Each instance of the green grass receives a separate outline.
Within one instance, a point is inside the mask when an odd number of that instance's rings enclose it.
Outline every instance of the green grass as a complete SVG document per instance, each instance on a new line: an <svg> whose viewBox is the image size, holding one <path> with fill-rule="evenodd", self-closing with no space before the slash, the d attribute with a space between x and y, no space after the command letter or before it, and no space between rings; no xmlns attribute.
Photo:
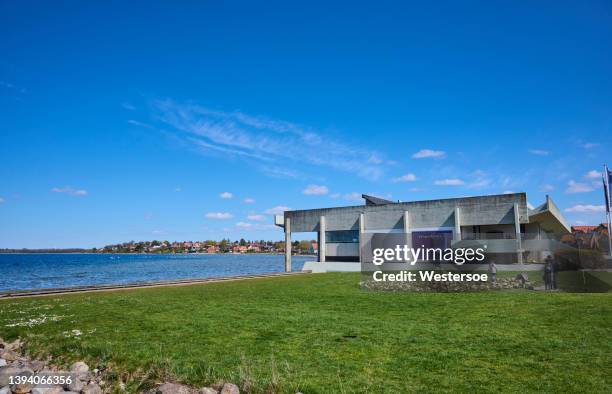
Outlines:
<svg viewBox="0 0 612 394"><path fill-rule="evenodd" d="M6 339L21 337L28 342L28 352L53 356L64 364L81 358L92 364L104 364L144 382L143 387L155 381L171 378L196 386L227 380L251 387L254 392L350 393L447 392L612 392L612 294L578 294L517 291L450 294L380 293L359 290L359 274L318 274L179 287L160 288L0 301L0 335ZM30 327L6 326L43 315L61 317ZM79 339L65 334L75 329L83 332ZM136 391L139 380L128 387Z"/></svg>

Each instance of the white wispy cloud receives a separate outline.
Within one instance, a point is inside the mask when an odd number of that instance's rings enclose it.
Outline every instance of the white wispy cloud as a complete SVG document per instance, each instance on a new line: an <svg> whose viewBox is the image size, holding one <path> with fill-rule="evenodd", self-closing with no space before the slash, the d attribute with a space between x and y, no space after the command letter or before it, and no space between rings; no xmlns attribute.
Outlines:
<svg viewBox="0 0 612 394"><path fill-rule="evenodd" d="M576 213L596 213L605 212L605 205L581 205L579 204L565 209L565 212Z"/></svg>
<svg viewBox="0 0 612 394"><path fill-rule="evenodd" d="M543 192L547 192L555 190L555 186L550 184L545 184L541 186L540 190Z"/></svg>
<svg viewBox="0 0 612 394"><path fill-rule="evenodd" d="M434 158L442 158L446 156L446 151L427 149L421 149L421 150L413 154L412 157L413 159Z"/></svg>
<svg viewBox="0 0 612 394"><path fill-rule="evenodd" d="M247 219L253 221L264 221L266 220L266 216L259 214L251 214L247 216Z"/></svg>
<svg viewBox="0 0 612 394"><path fill-rule="evenodd" d="M0 197L0 204L6 203L5 202L6 200L4 198Z"/></svg>
<svg viewBox="0 0 612 394"><path fill-rule="evenodd" d="M416 181L417 179L416 175L412 173L408 173L399 177L394 178L393 177L392 182L398 183L396 182L409 182Z"/></svg>
<svg viewBox="0 0 612 394"><path fill-rule="evenodd" d="M154 102L154 106L159 113L158 119L173 129L176 134L205 152L229 155L268 164L259 169L278 168L274 163L282 162L283 166L308 164L328 167L336 170L348 172L370 179L378 179L386 170L379 160L383 160L376 152L319 134L312 128L284 121L258 116L252 116L239 111L226 112L212 109L194 104L183 104L168 100ZM374 158L373 163L368 158Z"/></svg>
<svg viewBox="0 0 612 394"><path fill-rule="evenodd" d="M248 197L246 198L244 198L243 202L246 204L254 204L256 202L255 199Z"/></svg>
<svg viewBox="0 0 612 394"><path fill-rule="evenodd" d="M510 190L506 190L501 193L503 194L513 194L516 192L511 190Z"/></svg>
<svg viewBox="0 0 612 394"><path fill-rule="evenodd" d="M227 192L223 192L219 195L221 199L231 199L233 198L233 194L230 192L225 191Z"/></svg>
<svg viewBox="0 0 612 394"><path fill-rule="evenodd" d="M436 185L445 186L458 186L463 185L466 183L462 180L457 178L450 178L452 179L447 179L437 180L433 183Z"/></svg>
<svg viewBox="0 0 612 394"><path fill-rule="evenodd" d="M591 149L600 146L600 144L598 143L587 142L582 145L582 147L586 149Z"/></svg>
<svg viewBox="0 0 612 394"><path fill-rule="evenodd" d="M60 187L55 187L51 189L52 192L57 193L63 193L75 196L84 196L88 195L88 191L81 189L75 189L71 187L67 186L69 187L58 188Z"/></svg>
<svg viewBox="0 0 612 394"><path fill-rule="evenodd" d="M212 212L205 214L206 218L210 219L221 220L226 220L231 219L234 217L231 213L223 212Z"/></svg>
<svg viewBox="0 0 612 394"><path fill-rule="evenodd" d="M277 229L279 228L272 224L252 223L242 221L237 223L236 223L235 227L238 229L245 230L272 230Z"/></svg>
<svg viewBox="0 0 612 394"><path fill-rule="evenodd" d="M362 200L362 194L357 192L350 192L352 193L348 193L343 196L344 199L350 201L358 201Z"/></svg>
<svg viewBox="0 0 612 394"><path fill-rule="evenodd" d="M176 192L182 192L182 188L181 187L177 187L173 190Z"/></svg>
<svg viewBox="0 0 612 394"><path fill-rule="evenodd" d="M467 186L474 189L479 189L486 188L490 186L492 182L491 179L485 178L481 178L467 184L469 185Z"/></svg>
<svg viewBox="0 0 612 394"><path fill-rule="evenodd" d="M590 192L594 190L593 186L590 185L585 183L576 182L573 180L568 181L568 186L566 190L566 193L574 194L575 193L583 193Z"/></svg>
<svg viewBox="0 0 612 394"><path fill-rule="evenodd" d="M601 179L602 177L602 172L601 172L594 170L590 170L585 176L585 178L590 179Z"/></svg>
<svg viewBox="0 0 612 394"><path fill-rule="evenodd" d="M473 189L482 189L492 187L493 181L489 176L489 174L484 171L480 169L476 169L471 175L474 179L466 183L466 187Z"/></svg>
<svg viewBox="0 0 612 394"><path fill-rule="evenodd" d="M329 191L327 186L311 184L312 185L308 185L306 189L304 189L302 193L306 195L323 195L328 194Z"/></svg>
<svg viewBox="0 0 612 394"><path fill-rule="evenodd" d="M543 156L547 156L551 153L549 151L540 149L530 149L528 152L534 155Z"/></svg>
<svg viewBox="0 0 612 394"><path fill-rule="evenodd" d="M378 164L380 164L384 162L384 161L381 157L376 154L372 154L368 160L369 163Z"/></svg>
<svg viewBox="0 0 612 394"><path fill-rule="evenodd" d="M16 85L9 82L4 81L0 81L0 86L9 89L11 89L17 92L22 94L26 93L26 89L22 87L16 86Z"/></svg>
<svg viewBox="0 0 612 394"><path fill-rule="evenodd" d="M147 128L151 129L153 126L149 124L137 120L131 119L127 121L128 124L140 127Z"/></svg>
<svg viewBox="0 0 612 394"><path fill-rule="evenodd" d="M265 213L269 215L279 215L283 214L284 211L288 211L292 209L286 206L277 206L266 210Z"/></svg>
<svg viewBox="0 0 612 394"><path fill-rule="evenodd" d="M241 222L236 223L236 227L244 229L249 229L253 227L253 224L251 223L241 221Z"/></svg>
<svg viewBox="0 0 612 394"><path fill-rule="evenodd" d="M339 193L332 193L334 194L330 194L330 198L335 199L337 199L341 197L341 194Z"/></svg>

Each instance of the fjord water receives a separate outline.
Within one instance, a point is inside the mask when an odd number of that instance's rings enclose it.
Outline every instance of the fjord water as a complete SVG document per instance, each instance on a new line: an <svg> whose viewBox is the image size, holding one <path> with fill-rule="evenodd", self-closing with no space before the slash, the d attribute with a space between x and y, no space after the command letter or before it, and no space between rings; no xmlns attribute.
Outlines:
<svg viewBox="0 0 612 394"><path fill-rule="evenodd" d="M183 279L195 279L284 272L284 255L248 254L220 254L157 255L135 254L0 254L0 292L11 291L116 284L128 284ZM292 263L294 272L301 269L305 261L314 259L314 257L300 256L293 256Z"/></svg>

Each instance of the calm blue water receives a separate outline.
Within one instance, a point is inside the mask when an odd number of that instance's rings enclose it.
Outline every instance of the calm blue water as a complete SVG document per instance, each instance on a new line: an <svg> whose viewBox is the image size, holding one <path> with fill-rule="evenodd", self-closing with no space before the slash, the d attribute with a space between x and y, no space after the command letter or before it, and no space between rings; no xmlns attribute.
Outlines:
<svg viewBox="0 0 612 394"><path fill-rule="evenodd" d="M284 272L284 255L235 255L231 254L217 255L143 255L75 254L0 254L0 291L23 290L107 284L126 284L166 280L207 278L278 272ZM304 262L315 259L313 257L293 256L293 271L301 270Z"/></svg>

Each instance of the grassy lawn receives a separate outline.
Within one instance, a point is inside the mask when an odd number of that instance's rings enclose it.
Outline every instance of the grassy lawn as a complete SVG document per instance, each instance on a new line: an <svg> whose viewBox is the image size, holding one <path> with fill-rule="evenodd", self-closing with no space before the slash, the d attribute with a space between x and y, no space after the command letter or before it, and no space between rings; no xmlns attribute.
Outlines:
<svg viewBox="0 0 612 394"><path fill-rule="evenodd" d="M0 336L9 339L21 337L28 342L28 352L51 355L65 363L82 359L94 365L101 363L143 379L145 385L169 376L197 387L223 380L252 386L254 392L328 393L359 392L377 393L462 391L529 392L612 392L612 294L580 294L515 291L456 294L376 293L359 290L359 274L318 274L213 284L0 301ZM46 322L28 327L13 324L47 316ZM78 329L82 334L76 338L70 333ZM127 388L137 390L136 382Z"/></svg>

